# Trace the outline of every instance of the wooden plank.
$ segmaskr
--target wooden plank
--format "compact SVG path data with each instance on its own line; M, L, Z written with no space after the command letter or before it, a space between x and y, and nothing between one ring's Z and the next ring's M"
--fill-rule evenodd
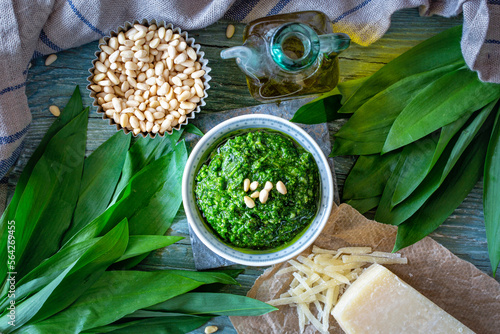
M33 118L33 122L26 139L24 151L9 176L9 192L11 196L20 173L44 134L55 118L48 112L48 106L53 104L64 107L76 84L81 86L85 105L90 105L91 101L85 91L87 72L97 48L97 41L83 46L59 53L57 61L48 67L44 66L44 59L35 60L29 74L26 91ZM392 17L392 26L383 38L369 47L353 45L340 56L341 80L347 80L371 74L395 57L420 42L450 27L461 23L462 17L449 19L439 17L421 18L415 8L397 12ZM202 112L214 112L257 105L248 93L244 76L232 60L221 60L219 54L221 49L241 44L244 24L235 24L236 32L234 37L228 40L224 35L228 22L222 21L206 28L190 32L190 36L195 38L210 61L212 79L208 93L207 105ZM480 181L469 196L441 227L431 236L458 256L474 264L483 271L491 274L487 253L485 233L482 212L482 185ZM177 244L152 254L141 264L140 269L151 270L165 268L178 268L193 269L194 265L185 220L179 219L168 233L175 235L181 235L187 238ZM116 131L92 111L89 126L89 136L87 147L88 154ZM245 294L265 268L246 268L241 265L233 268L243 268L244 272L238 279L242 286L226 287L224 291L234 293ZM334 160L340 191L347 175L355 160L353 157L339 157ZM211 322L223 329L217 333L235 333L226 317L220 317ZM345 121L340 120L329 124L331 134L335 133ZM203 328L194 332L203 334ZM367 217L372 217L373 213L368 213Z

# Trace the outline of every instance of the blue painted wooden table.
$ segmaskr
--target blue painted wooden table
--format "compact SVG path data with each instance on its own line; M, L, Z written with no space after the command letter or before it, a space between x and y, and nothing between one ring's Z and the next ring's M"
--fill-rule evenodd
M35 60L29 72L26 90L33 117L33 122L26 139L24 151L9 176L9 192L12 193L20 173L45 132L54 120L48 109L50 105L64 106L76 84L84 90L89 68L97 47L97 41L83 46L59 53L57 61L49 66L44 66L44 59ZM342 80L348 80L372 74L389 61L418 43L450 27L461 23L461 18L446 19L438 17L420 18L416 9L399 11L393 15L391 28L382 39L369 47L352 46L342 54L340 62ZM190 32L205 52L212 68L212 80L206 107L203 112L207 113L253 106L258 104L248 93L244 76L233 61L221 61L218 54L222 48L240 44L244 25L236 24L236 35L231 39L226 39L225 32L228 22L219 22L207 28ZM485 272L491 275L491 271L488 258L482 208L482 182L480 181L466 199L441 227L436 230L431 236L461 258L471 262ZM165 249L151 254L139 267L146 270L169 268L195 269L188 237L182 241ZM93 111L89 121L87 153L91 152L114 133L115 129L111 127ZM265 268L252 268L241 266L234 266L245 270L238 279L242 286L227 287L225 291L240 294L245 294ZM335 159L335 170L340 191L355 158L349 157L340 157ZM187 222L182 212L168 233L174 235L188 236ZM227 317L217 317L210 322L220 327L219 333L235 333ZM344 121L336 121L329 124L331 134L338 130ZM91 105L91 99L84 93L84 104ZM203 334L203 328L194 332Z

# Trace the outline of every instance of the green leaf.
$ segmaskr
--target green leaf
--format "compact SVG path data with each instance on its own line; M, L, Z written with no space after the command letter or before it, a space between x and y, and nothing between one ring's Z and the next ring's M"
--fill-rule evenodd
M71 226L65 234L63 243L66 241L83 227L105 211L110 201L117 183L120 177L121 172L130 143L131 136L125 136L122 132L118 132L101 145L85 160L79 198L74 214Z
M0 244L6 244L7 240L7 234L6 232L8 221L12 220L15 215L20 199L24 191L33 170L38 161L45 151L48 144L52 137L83 110L83 106L79 88L77 85L74 92L60 116L55 120L46 133L38 146L31 156L21 174L19 179L16 184L16 188L13 196L8 206L2 215L0 222ZM2 263L6 263L7 259L6 255L7 247L2 247L0 250L0 259ZM7 270L6 266L0 266L0 279L3 283Z
M316 124L328 122L332 121L339 118L344 118L347 116L337 113L341 106L340 102L343 96L339 95L333 95L323 98L314 100L300 107L294 115L290 121L292 122L306 124Z
M26 309L24 316L30 323L43 320L66 308L72 303L99 279L109 265L117 260L124 253L128 239L128 226L126 218L112 230L91 247L79 258L71 265L62 272L67 274L60 278L59 282L55 287L49 280L47 286L52 286L49 292L46 287L17 305L21 309ZM7 315L6 314L0 320L0 324ZM5 327L0 327L1 330L5 330Z
M122 197L122 192L134 176L135 175L152 162L157 160L174 150L177 142L181 136L185 128L182 128L178 131L174 131L172 135L162 138L138 137L127 153L124 164L120 180L117 186L110 205L114 204L119 199Z
M332 153L335 155L362 155L380 153L383 148L391 128L394 122L411 101L425 88L444 75L462 66L462 62L457 62L452 64L413 75L403 79L383 90L361 106L359 108L344 126L335 134L336 139Z
M391 201L391 208L403 201L406 198L414 191L427 175L430 169L430 165L434 157L439 139L438 133L427 136L404 147L401 156L403 160L399 172L397 180L395 178L394 192Z
M189 123L183 127L185 132L190 133L201 136L205 135L204 134L200 129L191 123ZM176 142L178 140L177 138ZM182 131L181 132L182 134ZM175 136L174 137L175 139Z
M415 213L442 184L452 168L456 165L457 161L478 133L487 131L492 124L486 120L490 113L494 103L490 103L488 106L484 107L476 117L466 125L453 141L448 145L436 164L418 187L401 203L391 208L391 201L394 191L396 182L399 175L401 166L404 161L403 157L388 181L375 216L375 220L388 224L399 225ZM406 153L412 153L409 149Z
M16 300L17 302L21 301L32 294L40 290L54 279L69 266L70 266L76 261L90 248L96 244L101 238L95 238L71 246L58 252L44 261L20 280L16 282ZM2 293L2 300L0 305L0 309L4 309L8 305L7 288Z
M381 198L381 196L376 196L376 197L357 199L351 199L344 202L349 205L350 205L354 208L360 213L363 214L378 206L380 202Z
M157 191L146 204L129 214L130 220L131 234L136 235L164 235L172 223L182 203L182 179L186 162L188 157L187 148L183 139L175 148L175 155L171 158L168 168L167 178L164 182L164 186ZM143 260L149 253L145 253L141 255L124 261L119 264L121 269L125 269L132 268Z
M497 110L494 126L488 146L486 157L484 173L484 187L483 194L484 216L489 256L492 269L494 276L500 261L500 206L497 204L500 197L500 112Z
M178 296L167 301L147 308L147 310L160 311L175 312L196 315L201 315L205 314L227 316L259 316L276 310L278 309L258 300L243 296L219 293L203 293L193 292Z
M438 189L415 214L398 227L396 242L393 251L397 251L410 245L422 239L432 232L444 222L462 202L466 197L480 178L482 174L490 131L485 131L477 136L464 153L446 179Z
M63 235L70 223L73 212L77 202L83 166L88 118L88 107L60 130L50 141L36 165L21 197L14 217L10 218L16 221L16 270L19 278L38 265L41 261L57 252Z
M443 175L440 182L443 182L446 176L455 165L461 156L468 146L473 140L478 133L486 131L490 131L492 125L494 120L494 116L491 112L496 104L498 99L483 107L480 111L472 120L460 134L457 141L454 146L443 172Z
M415 173L413 173L410 177L405 178L405 182L399 182L396 187L391 202L391 208L402 202L405 199L413 192L429 173L436 163L450 141L455 135L464 125L471 116L472 115L465 115L465 116L452 123L447 125L442 128L435 148L433 152L428 154L424 152L423 157L428 158L422 161L417 161L419 168L414 168ZM433 141L430 141L428 145L433 146Z
M370 78L370 76L366 76L366 77L359 78L342 82L337 85L337 88L342 96L342 99L341 104L345 104L347 100L351 98L364 83L366 81Z
M390 62L366 80L351 98L347 101L339 112L344 113L353 113L362 105L371 98L377 94L400 80L413 75L435 69L459 61L463 61L460 45L462 30L462 26L458 26L449 29L417 45Z
M141 233L146 229L155 228L163 234L171 223L170 220L149 222L145 219L141 220L139 216L135 218L131 216L146 207L157 205L157 201L152 201L152 199L158 192L167 191L170 186L169 181L174 185L182 180L172 180L178 173L179 168L184 167L187 156L185 145L181 144L175 150L160 158L152 162L138 172L134 174L127 186L122 192L123 194L118 202L111 206L102 214L72 237L63 247L99 236L108 231L125 217L130 217L129 226L131 234L140 235L156 233ZM162 210L175 206L176 202L182 196L178 191L172 199L164 203L165 207L160 209ZM177 210L166 214L176 215ZM152 216L157 215L153 211Z
M28 322L43 307L55 289L67 275L76 262L68 267L46 286L38 292L27 302L16 305L16 309L15 326L11 326L9 323L11 320L8 313L4 313L0 320L0 329L4 334L10 333Z
M399 157L399 153L391 153L382 156L378 154L364 156L360 156L351 170L344 184L343 197L344 200L353 199L361 199L379 196L383 193L387 181L394 169L398 161Z
M477 110L496 99L500 96L500 85L481 82L476 72L464 68L447 74L426 87L410 102L396 119L390 130L382 152L388 152L415 141L464 116Z
M305 124L317 124L332 121L341 118L347 118L348 116L337 113L341 106L369 77L364 77L358 79L346 81L338 84L336 88L329 92L323 94L317 98L304 105L299 108L290 121L293 122Z
M48 144L52 137L76 116L84 110L79 87L77 86L74 92L60 116L54 121L31 156L21 174L19 179L16 184L16 190L12 198L8 207L2 216L2 221L7 217L12 215L16 210L20 198L27 184L33 170L36 164L44 152Z
M203 316L197 316L181 314L172 314L164 313L158 318L148 318L112 325L104 326L84 331L82 334L89 333L100 333L125 334L147 333L150 334L184 334L196 329L203 325L211 319L211 317Z
M69 307L55 315L45 320L20 329L18 333L57 333L61 328L65 328L65 333L74 333L109 324L137 310L157 304L192 290L203 284L237 282L229 276L221 273L199 272L190 272L178 270L167 270L156 272L124 271L106 271L99 280ZM88 312L89 308L93 312Z
M184 238L183 237L177 236L168 236L146 235L131 235L128 242L127 249L117 262L125 260L145 253L148 253L154 250L166 247Z

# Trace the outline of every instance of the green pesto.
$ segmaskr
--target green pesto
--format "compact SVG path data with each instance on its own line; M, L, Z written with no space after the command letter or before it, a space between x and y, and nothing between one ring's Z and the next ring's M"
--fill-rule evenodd
M238 247L260 250L278 247L291 240L313 219L317 212L319 199L319 172L313 156L292 139L280 133L254 130L230 138L216 149L199 171L196 178L195 192L198 206L206 221L223 241ZM274 185L281 180L287 188L287 195L280 194L274 186L265 205L255 198L255 207L251 209L244 204L244 196L249 195L254 191L244 192L243 183L246 178L259 182L258 191L262 190L266 181L270 181Z

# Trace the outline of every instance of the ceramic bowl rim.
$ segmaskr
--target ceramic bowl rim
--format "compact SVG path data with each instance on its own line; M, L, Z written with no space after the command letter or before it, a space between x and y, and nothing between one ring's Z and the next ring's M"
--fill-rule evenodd
M183 204L188 222L194 232L204 245L218 255L232 262L249 266L266 266L283 262L300 254L312 244L322 231L328 220L332 209L334 195L333 178L327 159L319 146L314 139L301 128L289 121L280 117L264 114L251 114L249 115L237 116L220 123L205 134L196 145L192 151L187 161L183 175L182 186L182 192ZM188 188L190 179L190 175L191 170L198 167L195 163L195 159L202 153L201 150L214 144L208 142L215 137L220 137L238 130L239 129L235 129L221 133L221 129L225 128L229 125L242 123L247 120L255 120L272 121L284 124L300 133L307 142L312 145L319 156L320 161L315 162L319 165L323 165L327 172L322 175L320 170L320 178L326 177L326 203L325 214L322 215L320 222L311 238L294 251L290 253L275 259L253 261L236 258L231 255L226 253L214 245L201 233L200 228L195 222L195 218L198 208L191 205L189 200L190 192ZM209 231L221 245L227 246L211 231ZM307 228L308 230L318 218L318 214ZM295 139L292 135L285 130L280 131ZM282 252L289 248L292 244L277 252ZM250 258L256 254L244 254ZM296 242L305 237L304 233ZM267 128L264 124L261 128Z

